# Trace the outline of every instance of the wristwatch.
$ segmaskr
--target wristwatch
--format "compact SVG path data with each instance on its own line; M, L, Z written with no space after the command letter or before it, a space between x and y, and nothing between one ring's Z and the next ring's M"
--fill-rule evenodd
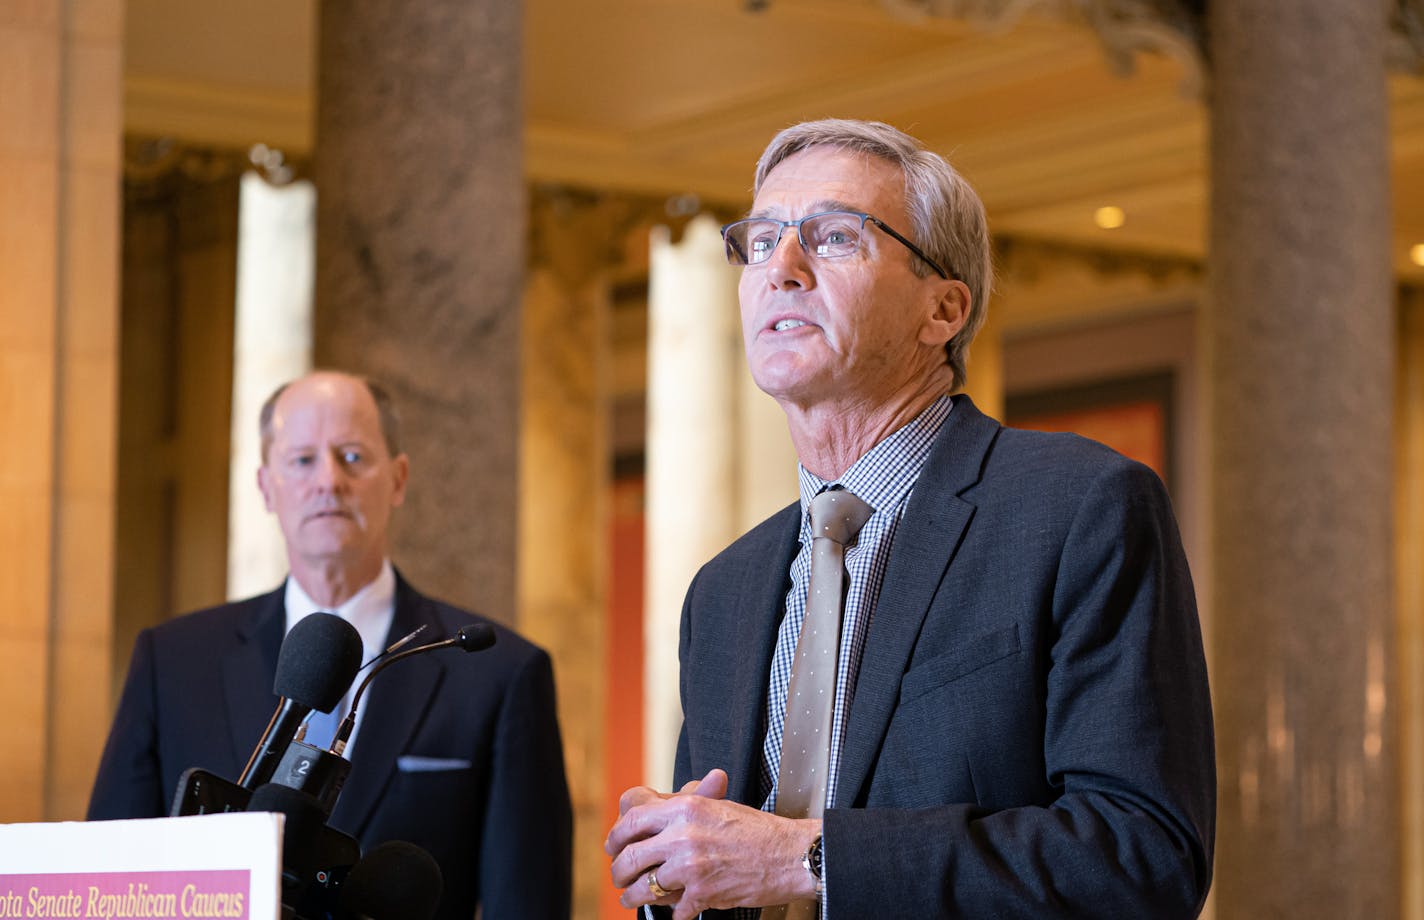
M811 843L802 857L802 864L813 877L815 881L815 893L818 898L824 894L823 869L823 835L818 834Z

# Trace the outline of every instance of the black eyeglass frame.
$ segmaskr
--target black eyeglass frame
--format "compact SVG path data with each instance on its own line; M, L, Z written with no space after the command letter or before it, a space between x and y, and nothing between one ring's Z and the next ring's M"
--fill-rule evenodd
M739 266L760 265L769 260L786 228L795 227L797 242L808 255L813 255L801 233L801 226L804 221L832 214L842 214L858 217L861 222L862 235L865 223L869 222L903 245L928 265L942 278L949 280L961 280L956 273L946 271L915 244L880 219L868 213L846 209L834 209L806 215L796 220L783 221L767 217L756 217L740 219L723 226L721 231L728 263ZM766 259L754 263L734 247L728 235L733 228L752 223L767 223L778 225L778 236ZM827 258L816 254L815 258Z

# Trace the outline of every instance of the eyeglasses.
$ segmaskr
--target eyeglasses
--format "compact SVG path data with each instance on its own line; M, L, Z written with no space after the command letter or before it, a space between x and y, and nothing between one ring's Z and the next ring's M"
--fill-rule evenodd
M805 252L819 259L834 259L847 257L860 251L867 221L906 247L946 280L957 276L945 270L913 243L881 220L867 213L844 210L832 210L809 215L796 220L782 221L769 218L749 218L733 222L721 228L728 263L739 266L758 265L767 261L774 252L785 229L795 227L799 243Z

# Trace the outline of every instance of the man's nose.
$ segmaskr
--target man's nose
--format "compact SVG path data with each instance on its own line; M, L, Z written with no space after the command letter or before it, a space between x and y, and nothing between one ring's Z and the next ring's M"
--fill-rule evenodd
M811 266L809 255L801 244L798 227L785 227L767 261L766 270L769 283L777 288L794 287L811 287L814 283L814 273Z
M324 487L335 489L344 485L346 478L345 470L340 460L339 455L334 452L326 451L321 453L318 463L317 476L318 483Z

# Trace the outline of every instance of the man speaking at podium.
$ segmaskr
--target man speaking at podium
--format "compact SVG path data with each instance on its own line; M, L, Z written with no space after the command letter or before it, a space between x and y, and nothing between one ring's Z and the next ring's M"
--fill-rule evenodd
M90 820L165 816L183 771L196 766L235 781L273 713L273 680L283 636L291 626L314 611L334 612L360 632L366 661L422 625L421 643L447 638L477 617L417 593L393 568L388 555L388 527L393 510L403 502L409 468L390 398L377 384L351 375L321 370L280 387L262 408L259 485L268 510L276 514L285 540L291 576L273 593L179 617L140 634L91 798ZM405 840L423 847L437 860L444 878L440 920L470 920L480 905L484 918L567 918L571 892L571 813L557 722L551 665L547 653L496 623L497 643L476 658L425 655L399 665L372 681L346 752L353 768L328 823L358 838L365 850L385 840ZM529 866L538 866L538 884L529 884Z
M745 350L755 383L782 405L800 463L800 498L709 561L692 581L683 607L679 652L683 719L672 796L641 786L627 792L606 845L624 904L669 907L674 918L804 918L1179 918L1199 911L1210 879L1215 791L1210 701L1191 582L1165 489L1149 469L1080 437L1005 429L961 395L968 346L983 321L992 272L988 231L979 197L946 161L887 124L830 120L789 127L774 139L757 166L752 214L723 228L727 257L737 267Z

